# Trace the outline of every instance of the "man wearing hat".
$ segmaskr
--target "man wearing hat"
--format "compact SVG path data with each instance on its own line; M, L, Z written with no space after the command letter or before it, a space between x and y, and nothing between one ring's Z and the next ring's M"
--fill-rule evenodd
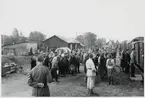
M128 48L125 53L125 73L128 74L129 74L130 61L130 57L129 50Z
M132 48L132 51L130 55L131 59L130 58L131 70L131 74L130 72L131 76L131 77L135 77L135 67L136 59L135 52L135 48Z
M38 58L38 62L36 66L31 70L28 81L28 85L32 87L33 87L32 94L32 96L50 96L50 93L49 88L47 84L48 83L50 83L52 79L51 74L48 67L44 66L42 63L44 59L43 55L39 55Z

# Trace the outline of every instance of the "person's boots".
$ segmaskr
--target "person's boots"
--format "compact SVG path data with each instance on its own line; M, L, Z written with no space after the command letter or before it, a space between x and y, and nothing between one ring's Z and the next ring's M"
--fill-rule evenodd
M93 93L93 89L90 90L91 95L95 94Z
M91 93L91 89L88 89L88 94L90 97Z
M59 82L57 77L55 77L55 81L58 82Z

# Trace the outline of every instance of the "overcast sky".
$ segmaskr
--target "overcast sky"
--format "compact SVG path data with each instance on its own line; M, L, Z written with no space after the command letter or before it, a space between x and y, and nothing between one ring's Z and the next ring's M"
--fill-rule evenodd
M30 31L40 31L46 35L47 35L47 37L54 35L54 34L59 35L66 37L75 37L75 36L83 33L84 32L91 32L95 33L100 37L104 37L108 39L122 40L131 39L138 36L144 36L145 32L145 0L0 0L0 30L1 34L4 34L11 35L12 33L13 28L16 28L24 33L25 36L29 36Z

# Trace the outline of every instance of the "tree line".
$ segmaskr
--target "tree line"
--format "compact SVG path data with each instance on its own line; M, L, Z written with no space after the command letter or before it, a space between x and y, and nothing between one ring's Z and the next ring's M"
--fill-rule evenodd
M97 38L97 35L95 33L89 32L87 32L81 35L79 35L76 37L76 41L77 40L83 44L87 47L91 48L98 47L102 48L104 44L105 46L106 42L106 39L104 38Z
M38 31L34 31L30 32L29 37L26 37L24 36L22 31L20 31L16 28L14 28L11 35L10 36L6 35L2 35L4 36L3 43L4 41L3 45L11 45L21 43L30 42L34 41L32 42L38 42L36 43L40 44L40 42L46 39L46 35L45 35L42 33Z
M30 41L37 42L38 44L38 48L40 48L42 44L41 45L41 41L45 40L46 39L46 35L39 31L34 31L30 32L29 37L26 37L24 36L22 31L20 31L16 28L14 28L12 32L12 35L8 36L9 35L4 35L4 45L10 45L19 43L30 42ZM79 42L83 44L87 47L92 48L98 47L101 48L107 43L105 38L97 38L97 37L96 33L88 32L86 32L81 35L76 36L76 38L75 39L79 41ZM115 44L118 43L113 40L110 41L114 44Z

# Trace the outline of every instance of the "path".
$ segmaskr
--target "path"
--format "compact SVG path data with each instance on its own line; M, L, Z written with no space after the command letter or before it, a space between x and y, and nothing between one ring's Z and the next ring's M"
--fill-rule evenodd
M75 76L67 76L63 78L60 79L60 83L58 84L54 83L54 82L50 84L49 85L51 93L51 96L71 96L76 97L74 96L80 97L87 96L87 90L85 86L84 79L84 74L85 73L81 72L82 73ZM99 96L143 96L144 94L144 89L142 84L139 83L141 82L132 82L121 80L121 84L119 85L112 85L114 86L108 85L108 83L107 82L103 82L97 83L97 84L94 90L95 93L99 94ZM2 96L7 96L20 97L24 96L28 97L31 96L32 88L27 85L28 76L19 74L13 74L9 77L2 78ZM83 68L81 68L81 71L83 71ZM124 73L120 73L123 74L125 77L125 74Z

